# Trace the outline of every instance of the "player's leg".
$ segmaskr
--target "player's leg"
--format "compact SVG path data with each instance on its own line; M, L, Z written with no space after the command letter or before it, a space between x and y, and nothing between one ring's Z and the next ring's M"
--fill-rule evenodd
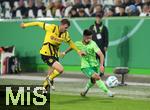
M96 81L97 86L101 89L106 93L109 95L107 96L113 97L113 95L111 91L106 87L105 83L101 80L100 76L96 73L95 72L92 76L92 79L93 77Z
M55 69L51 72L52 73L48 75L47 79L50 85L51 85L51 89L54 90L55 90L54 83L54 78L51 77L57 77L59 74L59 72Z
M49 86L50 84L53 91L54 88L55 89L53 85L53 80L51 81L48 80L51 73L52 74L54 70L54 69L50 67L49 72L48 70L48 74L45 80L44 81L43 86L46 90Z
M44 87L47 88L49 84L51 87L53 91L55 89L53 84L54 82L54 78L60 75L63 71L63 66L57 61L55 61L52 66L52 69L50 70L46 79L44 82Z
M83 92L80 93L81 96L86 96L86 95L88 92L90 88L92 88L95 83L95 79L91 78L92 79L89 79L83 91Z
M52 66L52 68L55 70L50 74L49 78L52 80L58 76L62 73L63 73L64 69L62 65L57 61L55 61Z
M55 90L54 81L55 80L51 80L50 82L52 90L54 91Z
M50 85L52 86L53 84L53 79L63 72L63 66L58 62L58 58L50 56L47 56L41 55L42 60L46 63L47 63L47 64L50 68L49 73L48 71L48 76L47 76L45 81L44 82L43 86L46 90L49 84Z
M62 74L64 69L63 66L57 61L55 61L52 66L53 70L49 75L47 78L48 81L51 86L53 86L53 84L54 78L55 78L61 74L61 72Z
M86 96L86 95L91 87L93 87L93 86L95 83L95 79L91 78L91 77L94 72L94 70L93 69L89 67L90 68L84 68L80 70L89 78L89 79L84 89L80 94L82 96Z

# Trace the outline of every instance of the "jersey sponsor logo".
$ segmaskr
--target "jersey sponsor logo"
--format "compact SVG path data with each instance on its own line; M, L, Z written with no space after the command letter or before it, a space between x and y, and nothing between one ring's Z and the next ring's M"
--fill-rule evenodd
M50 39L54 41L59 42L61 43L62 41L62 39L59 39L53 36L50 36Z

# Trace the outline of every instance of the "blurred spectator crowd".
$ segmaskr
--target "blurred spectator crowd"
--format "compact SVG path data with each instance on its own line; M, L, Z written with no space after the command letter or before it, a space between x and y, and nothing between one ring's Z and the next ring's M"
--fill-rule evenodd
M150 0L0 0L0 18L8 19L17 18L41 18L46 17L55 18L70 17L68 18L77 17L95 17L97 13L99 13L104 16L108 17L113 16L150 16Z

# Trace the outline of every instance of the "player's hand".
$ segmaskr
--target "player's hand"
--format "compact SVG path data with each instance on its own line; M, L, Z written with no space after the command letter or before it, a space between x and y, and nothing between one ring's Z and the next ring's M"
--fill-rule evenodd
M100 67L100 70L103 74L104 72L104 66L102 64Z
M21 23L20 26L21 28L25 28L24 23Z
M82 51L80 51L78 52L79 56L85 56L86 54L86 52Z
M107 47L104 47L104 51L106 52L107 51Z
M65 52L60 52L60 57L62 58L67 54Z

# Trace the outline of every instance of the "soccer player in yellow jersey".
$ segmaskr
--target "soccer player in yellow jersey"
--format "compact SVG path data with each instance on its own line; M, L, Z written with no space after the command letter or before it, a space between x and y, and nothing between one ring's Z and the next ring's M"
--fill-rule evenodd
M51 84L54 78L61 74L64 70L63 66L59 63L58 58L59 52L58 54L59 46L60 46L62 42L67 42L71 48L77 51L77 52L80 56L83 55L83 52L79 51L75 45L74 44L70 37L69 33L67 31L70 25L70 23L68 19L62 19L60 25L51 24L47 24L43 22L37 22L23 23L20 25L23 29L24 28L32 26L38 26L42 28L42 29L46 31L46 32L43 44L41 49L40 52L42 60L46 63L51 67L48 73L48 75L45 81L44 82L44 88L46 89L48 86L48 84L52 85Z

